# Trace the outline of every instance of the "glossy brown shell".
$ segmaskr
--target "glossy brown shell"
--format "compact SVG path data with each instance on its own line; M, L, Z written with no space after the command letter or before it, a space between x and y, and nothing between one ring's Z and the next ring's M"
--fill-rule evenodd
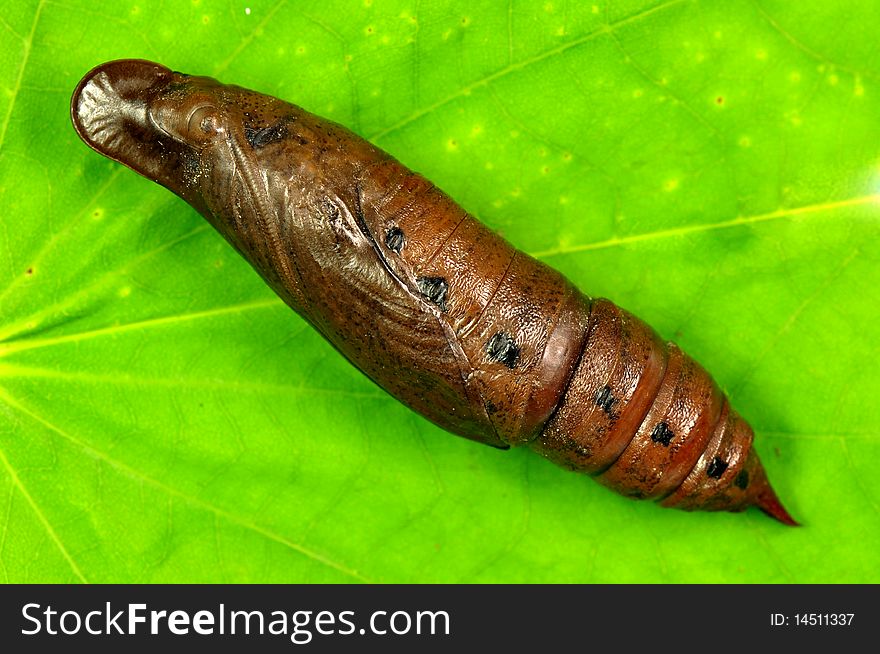
M568 469L585 472L621 494L683 509L740 510L754 504L784 523L795 524L771 490L752 444L753 434L703 368L672 343L664 342L648 325L606 300L586 297L557 271L522 253L473 218L430 182L346 129L283 101L205 78L180 74L154 63L127 59L102 65L85 75L73 95L71 111L76 131L90 147L172 190L201 212L279 294L349 360L393 396L450 432L497 447L526 445Z

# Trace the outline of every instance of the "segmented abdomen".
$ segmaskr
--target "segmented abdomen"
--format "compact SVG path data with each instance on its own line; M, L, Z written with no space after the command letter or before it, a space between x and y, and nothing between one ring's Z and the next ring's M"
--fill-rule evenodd
M424 179L390 160L378 167L382 187L364 186L366 224L384 244L382 255L390 269L434 307L460 349L469 397L483 405L472 410L485 413L492 432L485 435L485 442L527 445L564 467L596 476L599 482L629 497L662 500L669 505L698 506L727 486L730 490L721 503L728 509L748 485L747 459L753 431L730 408L727 400L704 369L672 343L664 343L648 325L605 299L588 299L555 270L518 251L466 213Z
M708 496L732 485L723 502L728 509L730 502L744 501L749 475L746 464L753 436L751 428L730 408L729 403L707 372L673 343L664 343L648 325L605 299L593 301L584 353L557 410L531 447L561 465L596 476L600 482L618 492L636 498L663 500L665 505L683 508L702 506Z

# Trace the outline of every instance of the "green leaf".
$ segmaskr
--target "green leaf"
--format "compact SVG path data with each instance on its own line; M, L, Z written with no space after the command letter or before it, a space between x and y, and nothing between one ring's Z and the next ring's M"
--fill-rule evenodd
M878 378L880 89L879 18L874 3L691 0L573 3L316 2L66 2L10 2L0 19L0 571L10 582L342 582L880 582L880 517ZM444 434L375 387L275 298L246 264L183 201L83 146L70 126L68 102L75 84L93 65L120 57L141 57L282 97L351 127L427 176L515 244L562 270L591 295L610 297L677 341L709 369L757 431L756 446L783 501L804 527L788 529L759 514L685 514L627 500L524 451L502 452Z

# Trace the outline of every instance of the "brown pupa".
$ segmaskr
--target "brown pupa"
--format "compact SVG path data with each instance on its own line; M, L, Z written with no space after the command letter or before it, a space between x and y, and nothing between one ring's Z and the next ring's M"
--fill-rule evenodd
M703 368L675 345L664 341L646 324L607 300L586 297L557 271L519 251L473 218L430 182L346 129L280 100L203 77L185 75L148 61L122 60L99 65L84 77L73 94L71 112L74 128L90 147L173 191L193 206L243 255L274 290L359 369L399 400L450 432L500 448L524 444L566 468L587 473L621 494L687 510L742 510L753 504L786 525L796 524L775 496L752 445L753 433Z

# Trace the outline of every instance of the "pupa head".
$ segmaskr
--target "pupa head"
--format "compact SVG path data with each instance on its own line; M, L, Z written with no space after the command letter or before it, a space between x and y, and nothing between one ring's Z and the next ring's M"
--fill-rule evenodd
M236 150L248 147L250 160L256 159L254 144L264 146L271 140L283 140L287 135L287 125L295 121L298 108L271 97L221 83L209 77L193 76L175 72L157 63L128 59L108 62L93 69L77 85L71 101L71 118L77 133L93 149L168 188L201 210L205 208L201 182L222 171L234 176L236 169ZM221 175L212 183L224 183Z

